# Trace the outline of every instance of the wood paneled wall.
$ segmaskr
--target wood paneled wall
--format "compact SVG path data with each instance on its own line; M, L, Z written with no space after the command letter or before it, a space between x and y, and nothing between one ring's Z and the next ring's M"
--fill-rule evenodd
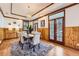
M48 35L48 28L38 28L38 32L42 33L41 34L41 39L45 40L49 40Z
M65 38L64 42L65 40L65 46L71 47L72 48L79 49L79 45L78 47L79 43L79 27L65 27L65 35L64 40ZM48 28L38 28L38 31L41 32L41 39L45 40L49 40L48 36L49 36Z
M5 35L5 39L10 39L19 37L18 36L16 30L14 28L11 30L10 30L7 28L6 27L4 33L5 33L4 37Z
M79 45L78 47L79 43L79 27L65 27L65 44L66 46L74 48L79 49Z
M2 28L0 28L0 40L1 42L4 38L4 29Z
M16 32L21 31L23 30L21 29L17 30L14 28L11 30L10 30L7 28L0 28L0 39L1 41L5 39L10 39L17 38L18 37L18 33Z

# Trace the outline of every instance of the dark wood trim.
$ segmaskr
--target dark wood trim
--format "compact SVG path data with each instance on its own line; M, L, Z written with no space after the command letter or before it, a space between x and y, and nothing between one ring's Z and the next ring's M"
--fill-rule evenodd
M76 5L79 4L79 3L74 3L72 4L67 6L59 9L47 14L37 18L32 21L37 20L45 16L57 13L58 12L64 10L68 8Z
M26 18L26 16L20 15L13 12L12 11L13 7L12 6L13 4L11 2L11 10L10 11L12 12L9 12L13 15L14 15Z
M1 8L0 6L0 10L3 16L3 17L12 19L23 20L25 19L14 18L16 17L5 16L2 9Z
M15 17L4 16L4 17L12 19L23 20L25 19L13 18Z
M57 29L56 18L54 20L54 42L59 43L55 41L58 39L57 38L57 33L56 35Z
M55 3L51 3L45 7L32 15L33 16L44 10L50 6L54 4Z
M64 15L63 26L63 45L65 45L65 16L66 18L65 14L66 14L64 9Z
M50 40L50 20L48 15L48 40Z
M0 8L1 13L4 17L5 16L1 8L0 6Z
M64 45L65 44L64 40L65 42L65 33L64 35L65 31L65 10L61 10L63 11L56 12L56 14L62 12L64 12L64 17L61 17L55 18L54 23L54 37L55 39L54 40L50 40L50 21L53 21L49 19L50 14L48 17L48 36L49 34L48 38L49 36L49 41L54 41L52 42L58 43ZM63 23L62 27L63 33L62 32L63 36L62 38L63 40L62 44L61 42L59 42L55 41L57 40L56 36L57 38L56 33L56 29L57 31L56 26L56 19L60 19L58 18L63 18ZM53 15L53 14L52 13L52 15Z

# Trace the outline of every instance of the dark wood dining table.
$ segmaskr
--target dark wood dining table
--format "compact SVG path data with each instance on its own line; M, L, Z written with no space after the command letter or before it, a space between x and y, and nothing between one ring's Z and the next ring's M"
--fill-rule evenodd
M32 34L28 34L26 38L24 35L25 39L23 40L28 40L26 39L31 40L33 40L31 39L35 36Z
M28 34L27 37L24 37L24 42L25 40L27 45L28 43L29 47L28 48L32 47L31 46L31 42L33 42L33 39L34 35L32 34Z
M22 44L24 43L19 42L22 49L23 49L23 45L26 44L30 45L29 46L30 49L31 43L33 40L34 35L32 34L27 34L27 36L23 36L23 38L26 43Z

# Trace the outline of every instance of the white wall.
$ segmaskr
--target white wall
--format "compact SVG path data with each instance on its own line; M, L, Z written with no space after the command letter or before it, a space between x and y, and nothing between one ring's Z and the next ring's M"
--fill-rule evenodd
M41 20L45 20L45 27L42 27L44 28L48 28L48 16L45 16L45 17L38 19L38 28L42 28L41 26Z
M22 22L23 24L22 20L11 19L9 18L5 18L5 28L10 28L8 27L13 28L22 28ZM16 24L15 24L12 22L16 22ZM11 25L10 25L7 23L11 23Z
M65 14L66 14L65 20L66 24L65 22L66 26L66 27L79 26L79 4L74 6L73 6L66 9L65 12L66 10Z
M74 26L79 26L79 4L78 4L76 5L75 5L66 9L65 10L65 27L74 27L72 26L76 27ZM42 28L41 25L41 20L45 20L45 27L43 28L48 28L48 16L45 16L45 17L38 19L38 27L41 28Z
M30 22L31 25L33 25L33 23L38 23L38 28L42 28L41 26L41 21L44 20L45 20L45 27L42 27L44 28L48 28L48 16L44 16L46 17L43 17L37 20Z
M65 10L65 27L68 27L79 26L79 4L76 5L71 7L70 7L66 9ZM45 20L45 28L48 28L48 16L44 16L46 17L43 17L39 19L37 19L39 20L34 22L38 22L38 27L41 28L41 20ZM33 24L32 22L31 24Z
M4 23L3 25L4 18L2 14L1 13L0 11L0 28L3 28Z
M13 19L9 18L4 18L2 14L1 13L0 11L0 28L22 28L23 23L22 20ZM13 22L16 22L16 24L13 24ZM11 25L7 24L10 23L11 23Z

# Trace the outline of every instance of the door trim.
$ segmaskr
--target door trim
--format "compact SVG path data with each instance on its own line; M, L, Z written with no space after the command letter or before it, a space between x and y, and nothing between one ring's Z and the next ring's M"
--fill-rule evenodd
M63 43L58 42L58 44L64 45L65 43L65 10L63 10L61 11L56 13L56 14L64 11L64 17L59 17L59 18L63 18L63 32L62 35L63 33L63 37L62 40L63 38ZM57 39L53 40L50 40L50 22L51 20L49 18L50 14L48 17L48 35L49 41L53 41L53 42L57 43L55 40ZM56 36L55 34L54 38ZM57 19L58 19L58 18L54 18ZM55 20L55 22L56 22L56 21ZM56 27L56 26L55 25L55 27Z

